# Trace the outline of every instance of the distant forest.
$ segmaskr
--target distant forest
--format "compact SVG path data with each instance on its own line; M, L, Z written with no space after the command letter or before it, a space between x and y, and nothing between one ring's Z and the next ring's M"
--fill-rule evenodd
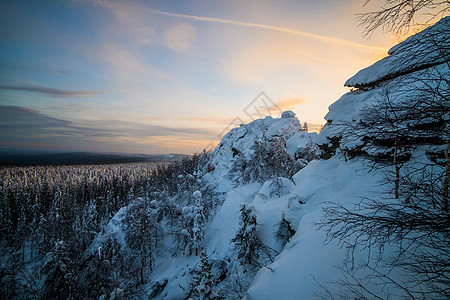
M22 166L55 165L75 165L98 164L114 164L127 163L150 162L156 163L161 162L169 162L182 159L188 155L180 154L153 155L139 154L106 153L82 152L61 153L41 154L17 154L11 151L0 151L0 166Z
M95 237L117 212L120 208L129 204L131 200L141 197L148 199L165 197L178 191L179 186L177 174L192 174L198 167L199 159L206 154L190 156L176 162L146 162L121 164L21 166L0 166L0 259L1 273L0 296L8 298L19 298L29 294L29 298L66 299L80 293L78 283L78 271L81 266L83 254Z

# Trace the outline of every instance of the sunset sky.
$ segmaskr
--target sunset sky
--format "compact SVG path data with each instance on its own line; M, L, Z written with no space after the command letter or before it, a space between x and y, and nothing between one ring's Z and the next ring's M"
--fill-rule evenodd
M86 151L148 153L192 153L217 143L221 135L233 127L256 118L264 102L276 116L282 110L293 110L302 123L306 121L312 129L322 126L328 106L349 90L342 83L358 71L385 56L388 49L398 42L391 35L378 32L369 39L363 37L361 28L357 26L355 14L371 9L363 6L365 0L234 1L126 1L0 0L0 148L63 151Z

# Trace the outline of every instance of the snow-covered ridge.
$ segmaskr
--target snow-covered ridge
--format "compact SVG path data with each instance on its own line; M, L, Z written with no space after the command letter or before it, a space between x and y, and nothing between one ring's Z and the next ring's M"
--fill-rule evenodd
M393 156L403 151L405 155L405 169L431 163L433 159L429 154L434 151L443 157L444 144L450 140L450 113L448 109L450 68L450 16L391 49L390 56L359 72L347 81L346 85L361 88L347 93L331 105L325 118L327 122L316 139L322 150L322 160L312 161L293 177L293 189L278 200L266 200L266 205L272 201L274 218L279 210L295 225L296 233L268 268L261 268L246 295L246 300L267 299L295 299L349 299L339 295L340 281L346 275L336 266L342 266L342 262L349 258L343 249L333 241L325 246L326 234L313 225L321 220L326 200L346 206L359 203L364 198L379 197L382 190L379 184L386 174L379 170L375 171L354 152L364 156L380 157L380 153ZM379 285L373 289L381 292L375 296L381 299L397 299L395 288L383 290ZM387 104L385 124L373 118L374 110L383 108L383 104ZM362 245L352 254L366 260L370 257ZM404 148L397 148L393 141L404 137ZM275 202L285 198L297 200L288 203L287 207ZM363 288L371 289L372 282L363 280ZM405 111L414 113L414 117L401 117ZM258 211L263 219L265 209L260 206ZM328 289L325 296L321 295L321 287ZM390 116L392 106L397 116ZM401 283L403 278L394 278ZM364 270L361 278L368 274ZM371 138L375 143L370 145ZM387 252L392 250L382 249Z
M345 82L345 86L361 88L369 88L378 84L383 81L391 79L412 72L437 65L450 61L450 17L446 17L435 24L408 38L404 41L393 47L388 52L389 56L360 71Z

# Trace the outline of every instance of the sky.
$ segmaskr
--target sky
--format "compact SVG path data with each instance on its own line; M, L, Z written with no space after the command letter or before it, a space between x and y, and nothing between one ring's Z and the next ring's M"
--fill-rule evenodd
M293 110L302 123L307 122L310 130L317 130L324 124L328 106L349 90L342 85L349 77L387 55L387 50L398 42L392 35L377 32L369 39L364 37L354 14L366 11L371 7L363 7L364 0L231 1L46 0L0 0L0 149L66 152L83 151L159 154L166 153L180 153L191 154L216 145L222 136L232 128L266 115L279 116L282 111Z

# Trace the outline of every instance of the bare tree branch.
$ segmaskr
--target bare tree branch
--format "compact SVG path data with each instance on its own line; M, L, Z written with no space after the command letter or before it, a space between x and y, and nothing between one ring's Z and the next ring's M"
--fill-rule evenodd
M427 26L450 14L450 1L446 0L385 0L385 5L381 6L379 10L357 14L357 18L360 26L364 28L364 35L369 38L377 29L381 28L383 32L392 32L398 39L409 33L411 29L416 28L422 29ZM417 21L417 14L423 17L424 21ZM367 6L371 0L366 0L364 6Z

